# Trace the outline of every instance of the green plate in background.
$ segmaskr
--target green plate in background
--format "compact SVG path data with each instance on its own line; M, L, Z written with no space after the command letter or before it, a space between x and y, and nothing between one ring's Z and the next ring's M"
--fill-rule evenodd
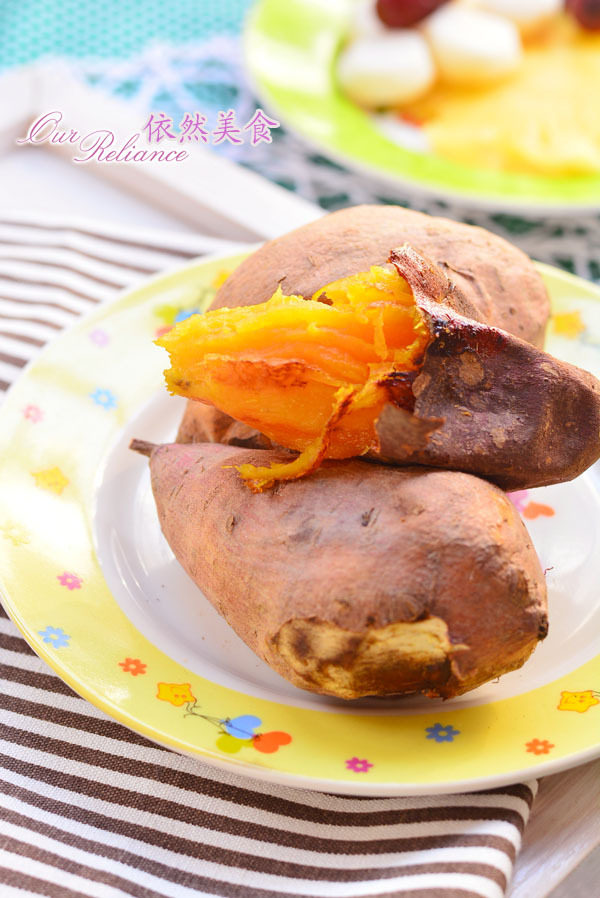
M245 53L248 70L256 91L270 111L289 128L331 157L353 168L375 176L389 184L423 194L465 199L481 207L538 212L558 211L564 213L600 207L600 175L549 177L467 168L430 153L421 153L402 148L383 135L369 115L344 96L335 81L335 59L346 32L346 24L354 0L258 0L245 30Z

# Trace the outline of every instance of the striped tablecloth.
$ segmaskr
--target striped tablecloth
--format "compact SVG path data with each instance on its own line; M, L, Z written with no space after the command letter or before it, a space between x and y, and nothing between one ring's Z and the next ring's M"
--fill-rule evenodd
M467 795L414 798L358 798L304 791L246 779L158 747L113 721L71 691L29 648L5 613L0 620L0 896L44 895L53 898L191 898L195 896L225 896L229 898L278 898L282 896L410 896L414 898L503 898L536 790L535 782ZM218 240L187 234L161 233L67 219L0 214L0 389L5 392L27 362L54 335L87 310L151 273L223 247Z

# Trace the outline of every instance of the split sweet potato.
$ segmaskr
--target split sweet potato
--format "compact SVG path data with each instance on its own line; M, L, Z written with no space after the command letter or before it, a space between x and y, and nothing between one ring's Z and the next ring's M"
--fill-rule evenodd
M334 213L265 244L238 267L221 286L211 309L261 304L274 295L278 288L285 294L302 296L308 300L324 285L386 263L391 248L407 243L432 260L449 279L452 296L445 297L451 308L469 318L499 327L537 346L542 346L550 309L549 300L542 279L527 256L511 244L483 229L393 206L359 206ZM212 432L211 413L199 402L189 401L177 441L189 442L201 439L207 428ZM245 445L263 446L265 437L258 430L247 425ZM235 422L221 411L218 421L222 433Z
M267 480L301 475L317 466L323 457L344 458L365 454L375 443L374 423L393 391L396 401L410 400L409 372L416 373L429 337L406 281L395 272L373 267L370 271L329 285L312 301L277 294L262 306L215 311L188 319L183 327L174 329L158 341L171 353L172 369L166 373L169 388L209 403L262 432L272 441L303 453L297 461L267 475Z
M324 285L386 263L393 248L408 244L419 254L431 260L448 279L450 289L444 299L448 308L470 319L497 327L539 347L543 346L546 327L550 313L549 298L541 277L526 254L508 242L484 229L394 206L363 205L340 210L266 243L243 262L220 287L211 308L246 306L265 302L280 288L285 295L299 295L309 299Z
M252 495L232 469L248 463L260 467L281 463L282 452L239 449L217 444L151 446L135 441L131 447L150 455L152 484L162 530L184 569L243 640L277 672L300 688L341 698L420 692L450 698L522 665L547 630L545 581L537 556L518 514L500 489L468 474L423 468L389 468L356 460L325 464L310 478L282 483L270 491Z
M279 480L296 478L316 469L324 458L349 458L363 455L392 464L424 464L479 474L507 489L520 489L568 480L578 475L600 456L600 384L591 374L558 360L510 332L456 312L456 288L439 267L407 245L391 251L390 268L377 266L319 287L311 299L282 295L280 288L266 303L218 310L189 318L157 341L170 352L171 368L165 373L170 391L210 404L300 456L271 468L240 467L240 475L257 491Z

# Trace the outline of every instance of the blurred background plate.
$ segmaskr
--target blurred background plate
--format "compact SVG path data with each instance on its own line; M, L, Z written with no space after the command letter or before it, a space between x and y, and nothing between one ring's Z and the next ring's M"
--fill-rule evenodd
M330 0L326 4L315 0L258 0L247 21L245 37L246 63L256 91L268 109L299 135L334 159L397 188L409 188L421 195L467 200L473 206L533 213L548 212L572 213L582 209L592 210L600 205L600 176L545 176L470 168L453 163L431 153L412 150L401 146L385 134L375 118L346 98L335 82L335 65L337 54L345 38L349 16L354 0Z

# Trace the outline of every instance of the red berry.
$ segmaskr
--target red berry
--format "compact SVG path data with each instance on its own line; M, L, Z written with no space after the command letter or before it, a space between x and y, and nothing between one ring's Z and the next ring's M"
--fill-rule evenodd
M381 21L390 28L402 28L409 27L419 22L446 2L448 0L377 0L376 11Z
M600 0L566 0L566 6L569 11L583 28L590 30L600 30Z

